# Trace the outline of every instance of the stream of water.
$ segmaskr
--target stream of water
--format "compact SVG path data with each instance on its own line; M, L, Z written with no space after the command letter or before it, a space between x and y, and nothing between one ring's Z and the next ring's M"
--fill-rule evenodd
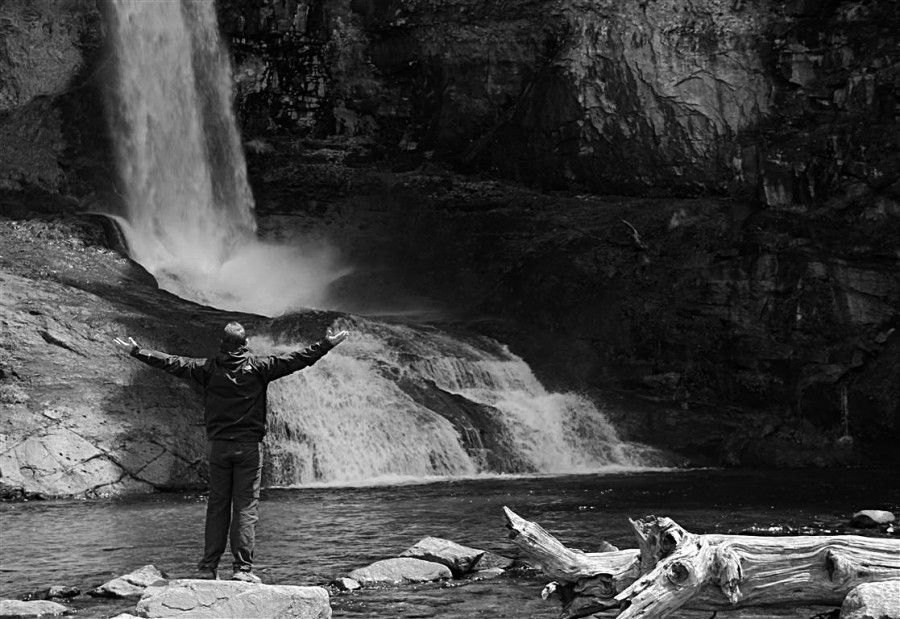
M116 77L108 99L107 112L116 149L118 173L125 198L125 213L109 213L122 229L132 258L154 275L162 289L213 307L274 315L302 307L324 307L327 285L348 272L327 242L320 239L289 246L259 239L241 139L231 105L232 83L230 59L219 35L215 3L202 0L112 0L109 4L110 39L115 53Z
M257 553L258 573L269 584L323 585L357 567L397 555L425 536L435 536L512 557L520 556L506 536L502 506L540 524L568 546L592 552L602 539L623 548L636 547L628 519L652 514L668 516L695 533L738 533L750 527L787 527L805 534L880 534L850 529L845 526L853 512L866 508L900 511L900 484L894 470L729 471L724 469L555 476L498 476L358 487L325 485L265 490L261 506ZM202 543L204 496L156 495L111 501L61 501L0 504L2 567L0 598L16 597L56 584L76 586L84 590L150 563L174 577L191 577ZM557 618L560 604L541 600L540 593L547 579L531 570L488 580L366 589L350 593L332 593L331 604L335 618L388 619L426 617L447 619L490 618ZM83 618L107 617L134 609L134 601L93 600L82 595L72 604ZM726 613L722 617L786 617L806 619L828 608L804 608ZM711 614L684 611L676 617L707 619Z

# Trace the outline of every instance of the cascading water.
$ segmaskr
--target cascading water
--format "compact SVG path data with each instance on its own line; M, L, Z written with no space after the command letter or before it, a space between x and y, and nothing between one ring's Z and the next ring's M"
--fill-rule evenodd
M112 0L110 14L117 66L116 87L108 105L127 213L115 217L124 232L131 256L156 277L161 287L183 297L220 308L275 315L303 307L319 307L325 302L327 286L348 271L337 264L335 252L321 244L304 248L262 242L257 239L253 198L247 179L246 165L231 105L232 80L229 60L219 38L214 2L203 0Z
M382 478L473 475L483 473L571 473L645 467L657 456L647 447L621 441L602 413L587 399L575 394L550 393L540 384L526 363L492 340L476 337L461 339L436 329L380 323L355 317L345 325L355 335L311 369L282 379L270 385L269 484L294 485L316 482L341 483ZM250 345L256 350L277 351L270 340L255 338ZM422 393L446 394L453 404L443 406L441 397L422 397ZM494 434L486 446L485 427Z
M601 412L583 397L546 392L523 361L487 338L457 338L432 328L391 325L351 317L353 336L314 367L271 384L267 480L269 484L342 483L382 478L473 475L480 473L555 473L592 471L607 467L639 466L647 462L646 449L621 442ZM110 100L110 116L127 206L126 215L118 217L132 256L155 276L162 287L182 297L216 307L271 316L327 305L327 286L346 273L327 247L279 246L257 240L253 201L231 105L231 72L219 38L213 2L205 0L112 0L112 21L118 67L116 95ZM250 342L256 353L278 350L272 342L261 337Z

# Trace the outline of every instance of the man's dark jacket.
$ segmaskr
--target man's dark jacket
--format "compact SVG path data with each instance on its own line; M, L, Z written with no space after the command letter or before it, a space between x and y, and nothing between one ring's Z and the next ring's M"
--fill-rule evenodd
M220 350L215 358L190 358L171 355L150 349L135 347L131 352L132 356L153 367L164 370L178 377L191 379L203 387L205 420L208 439L255 442L261 442L266 432L267 386L272 381L312 365L334 347L325 339L299 351L277 356L258 356L251 354L245 346L233 351Z

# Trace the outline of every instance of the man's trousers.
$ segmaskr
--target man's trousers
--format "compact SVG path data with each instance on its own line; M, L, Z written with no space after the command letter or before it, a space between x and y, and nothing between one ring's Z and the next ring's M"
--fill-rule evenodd
M246 571L252 569L255 544L255 527L257 522L263 458L263 443L210 440L208 445L209 475L209 493L205 529L205 551L199 567L217 569L220 559L224 552L229 538L233 558L233 569Z

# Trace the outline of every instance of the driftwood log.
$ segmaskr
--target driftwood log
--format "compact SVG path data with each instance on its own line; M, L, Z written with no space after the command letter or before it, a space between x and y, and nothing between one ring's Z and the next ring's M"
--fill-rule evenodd
M638 520L630 520L638 541L638 549L591 553L568 548L537 524L525 520L504 506L510 539L526 556L530 563L556 581L545 587L543 596L558 595L563 604L562 619L573 619L606 610L616 610L618 619L654 618L664 619L680 608L699 610L725 610L758 606L829 605L839 606L848 592L859 584L900 578L900 540L849 535L770 537L735 535L701 535L689 533L669 518L651 516Z

